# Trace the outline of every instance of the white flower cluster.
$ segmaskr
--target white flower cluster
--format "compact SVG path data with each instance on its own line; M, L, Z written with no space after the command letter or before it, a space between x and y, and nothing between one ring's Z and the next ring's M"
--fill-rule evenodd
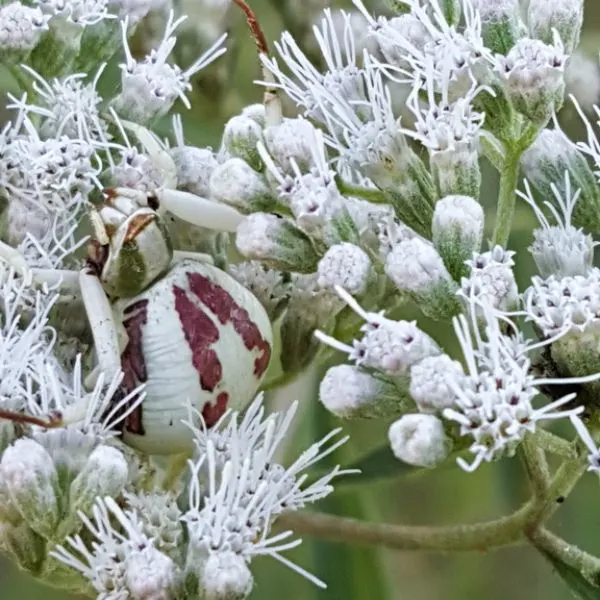
M337 351L349 361L330 367L320 384L319 400L337 418L386 420L393 455L412 466L434 468L451 457L466 471L524 450L544 421L569 419L588 451L589 470L600 471L595 425L600 375L600 272L593 262L600 226L600 142L580 106L588 141L573 144L556 124L565 89L565 66L577 45L583 20L583 2L531 2L524 12L516 0L391 0L392 15L373 15L365 0L353 0L354 12L336 11L317 0L299 11L292 1L281 2L289 28L270 52L258 18L244 1L178 2L178 13L164 0L15 0L0 7L0 61L15 78L0 146L0 549L37 577L106 600L241 599L255 587L251 561L268 555L320 586L326 585L284 556L301 542L292 531L277 532L275 520L329 495L333 480L354 470L314 471L314 467L346 441L337 428L285 465L280 452L293 439L292 421L298 405L268 415L261 391L285 384L313 365L331 364ZM226 68L203 71L224 54L231 11L243 9L259 53L264 103L246 106L225 123L218 148L197 147L188 142L179 107L190 108L198 88L206 88L221 102L230 86ZM537 223L530 248L538 273L523 286L521 255L508 247L514 219L532 208ZM492 217L482 184L484 156L500 175L498 204ZM440 343L442 324L452 325L456 344ZM305 39L307 19L313 20L314 41ZM173 134L164 140L163 124L171 122ZM301 113L287 112L286 95Z

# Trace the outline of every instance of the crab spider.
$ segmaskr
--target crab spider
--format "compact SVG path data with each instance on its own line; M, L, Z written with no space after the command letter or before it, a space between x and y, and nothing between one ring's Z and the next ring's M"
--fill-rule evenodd
M5 244L0 245L0 256L16 268L27 269L37 284L48 283L80 293L94 340L97 366L85 383L90 386L101 372L108 379L123 371L122 390L126 395L144 383L146 398L123 422L122 441L148 454L173 454L192 449L192 432L184 423L193 407L209 428L229 409L241 409L254 397L269 363L272 343L271 325L265 310L253 294L213 264L210 255L173 251L168 232L160 215L150 207L139 208L129 195L116 193L99 211L91 211L94 239L90 246L88 266L79 272L29 269L20 253Z

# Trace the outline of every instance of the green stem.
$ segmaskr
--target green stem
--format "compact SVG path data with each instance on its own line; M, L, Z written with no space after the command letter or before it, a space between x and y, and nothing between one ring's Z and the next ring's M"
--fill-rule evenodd
M501 174L497 208L496 223L493 236L492 247L497 245L506 246L511 230L515 210L516 198L516 190L518 182L519 164L521 153L519 149L512 148L507 150Z
M389 201L386 196L381 190L374 188L370 188L350 183L337 176L336 181L337 187L341 194L348 196L352 196L364 199L374 204L387 204Z
M592 578L596 578L600 570L600 559L588 553L574 545L570 544L558 536L543 528L540 528L530 534L528 537L532 545L544 554L548 555L561 561L579 572L585 577Z
M583 456L574 460L568 460L563 462L556 472L544 497L541 501L536 503L534 510L531 511L526 525L527 531L532 532L539 528L540 525L548 520L571 492L583 474L585 473L587 465L587 457Z
M550 473L544 450L537 445L535 440L528 436L523 441L520 449L523 462L531 487L534 500L544 498L550 485Z
M278 519L278 526L300 533L332 541L384 547L400 550L414 550L443 552L460 551L480 551L519 543L522 539L524 526L527 521L532 505L526 505L511 515L487 522L468 525L461 525L442 527L410 526L362 522L358 520L317 513L285 513Z
M546 430L540 428L529 436L531 440L546 452L566 459L573 460L577 458L577 453L576 449L569 441Z

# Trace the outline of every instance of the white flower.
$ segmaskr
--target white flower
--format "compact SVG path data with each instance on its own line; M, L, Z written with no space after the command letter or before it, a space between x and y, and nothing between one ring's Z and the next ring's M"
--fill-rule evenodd
M241 263L230 265L228 271L234 278L252 292L266 309L272 321L279 314L281 309L290 295L290 283L285 281L284 276L282 272L264 267L259 261L246 261Z
M420 95L421 90L415 86L406 104L416 118L415 131L408 129L403 129L404 133L421 142L429 151L431 156L441 153L466 153L478 150L479 133L484 123L485 115L472 109L472 103L475 98L484 88L478 87L475 81L462 97L451 100L449 94L449 85L442 85L441 93L434 85L435 81L431 75L434 65L429 61L425 66L428 76L425 85L425 90L428 102L426 107L422 106Z
M355 340L351 346L341 342L319 331L314 334L322 342L346 354L356 365L375 369L391 376L404 376L408 374L411 366L425 357L439 354L439 348L435 341L417 327L416 322L400 321L395 321L385 318L382 313L373 313L365 311L358 304L344 289L338 286L336 290L339 296L360 316L367 322L360 328L364 335L360 340Z
M177 567L173 561L155 548L152 541L144 534L140 523L132 512L122 510L112 498L97 499L93 512L93 521L80 512L80 518L95 540L88 546L79 535L67 538L67 545L59 545L50 555L79 572L88 579L98 593L101 600L145 600L149 598L168 598L178 583L179 575Z
M317 481L303 488L305 477L304 472L311 466L337 449L347 438L329 443L341 430L335 430L303 452L293 464L286 468L277 463L276 451L284 439L298 405L294 403L284 414L272 414L265 418L260 395L240 422L238 413L228 413L210 430L192 428L195 434L198 458L190 464L192 475L189 498L190 508L183 517L189 534L188 568L203 573L204 563L210 556L222 556L231 551L248 562L256 555L269 555L323 588L324 584L282 556L281 552L296 547L301 540L288 541L292 531L270 536L271 523L285 510L297 510L329 494L332 490L331 479L346 473L338 467Z
M429 0L426 5L417 0L409 0L411 15L416 20L408 30L403 27L395 27L393 23L381 18L376 20L370 14L361 0L352 0L356 7L362 12L390 58L402 55L401 67L392 64L388 65L391 76L396 71L400 73L402 81L411 81L415 86L420 87L431 79L440 91L448 85L448 93L452 99L458 98L471 88L474 74L481 72L491 63L492 55L483 42L481 19L469 0L460 0L465 24L461 32L447 22L439 0ZM417 22L421 24L423 29L415 39L414 32ZM403 66L408 63L408 69Z
M35 4L40 7L43 12L53 17L59 17L82 28L89 25L93 25L105 19L114 18L114 16L108 13L108 0L70 0L67 2L64 0L34 0Z
M551 188L556 202L544 201L543 205L548 209L556 221L556 225L552 225L535 201L528 182L525 179L525 193L517 191L517 194L531 206L542 228L534 229L534 241L529 249L534 258L541 276L546 277L553 275L557 277L566 276L586 275L592 267L594 248L596 244L591 235L585 234L581 228L575 228L571 222L574 208L580 196L580 190L572 192L570 177L568 170L565 174L564 197L555 185L551 183Z
M479 299L483 304L503 310L507 310L513 307L518 299L518 289L512 268L515 264L513 258L514 252L505 250L501 246L496 246L490 251L480 254L474 253L473 258L466 263L471 269L469 276L462 279L459 295L468 301L472 299Z
M547 337L555 337L565 332L581 332L598 326L600 310L600 270L594 266L584 277L580 275L563 277L551 275L545 279L538 277L532 277L532 286L524 293L525 310L528 320L532 321L543 333Z
M21 66L33 79L33 88L37 95L36 100L38 104L29 104L10 95L13 104L7 107L20 110L27 114L32 113L42 117L38 130L43 138L59 138L64 135L70 138L83 140L93 146L106 147L109 137L106 123L100 115L99 105L103 101L96 89L105 65L100 67L89 84L84 82L88 77L88 73L77 73L48 81L42 75L26 65Z
M292 74L293 78L285 74L279 67L277 60L263 56L262 60L267 69L272 72L277 82L275 84L262 82L266 85L275 85L289 95L296 104L304 108L306 115L324 123L324 113L328 108L322 105L321 91L327 96L341 96L350 102L362 100L364 96L361 70L358 65L356 48L351 15L342 11L344 26L340 36L335 25L331 10L326 9L320 27L314 26L313 31L326 66L326 71L323 75L308 59L290 33L286 32L282 35L281 42L275 44L277 51Z
M31 413L42 415L52 415L61 422L63 427L75 430L96 441L105 441L119 434L119 428L128 416L139 407L145 398L142 385L127 394L123 394L121 386L124 375L120 371L110 380L106 380L104 373L99 375L92 390L88 392L83 385L81 358L78 355L70 379L66 380L59 378L54 365L49 362L39 366L40 390L36 408L30 407Z
M501 332L498 317L494 316L489 307L479 305L474 301L470 307L471 319L482 308L485 322L485 338L481 337L475 320L472 329L464 314L454 319L454 328L467 365L466 375L449 379L449 385L456 398L454 406L443 411L443 417L459 424L461 435L470 436L473 440L469 449L474 456L471 465L459 457L458 462L464 470L473 471L482 463L512 452L527 433L535 431L538 421L553 420L578 414L583 407L565 409L564 406L575 398L574 393L535 409L533 402L540 394L540 386L592 381L600 378L600 374L578 379L536 379L530 372L530 362L526 353L546 343L529 346L524 345L519 337L516 344L512 337ZM513 323L503 316L502 325L510 331L518 331Z
M120 116L142 124L153 118L165 115L178 97L188 109L191 106L186 95L192 88L190 81L191 77L214 61L226 51L223 45L227 35L221 36L204 54L185 70L167 61L178 39L172 34L187 17L183 16L175 20L172 11L165 27L164 36L159 46L139 62L133 57L127 41L127 19L122 24L123 40L126 62L120 66L122 71L121 92L115 99L113 105Z
M34 48L40 39L44 31L48 31L48 22L51 15L44 15L40 9L26 6L17 1L5 5L0 8L0 47L4 52L14 50L30 50Z

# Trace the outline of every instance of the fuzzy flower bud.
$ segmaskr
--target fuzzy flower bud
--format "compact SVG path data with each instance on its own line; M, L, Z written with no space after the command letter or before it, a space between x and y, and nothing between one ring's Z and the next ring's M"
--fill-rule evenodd
M173 560L149 544L133 552L129 553L125 560L125 584L132 600L161 600L171 598L178 581L177 567Z
M212 199L235 208L244 213L250 213L260 211L268 211L274 206L275 199L264 177L253 169L249 164L240 158L232 158L215 168L210 179L210 192Z
M246 106L242 111L241 116L252 119L253 120L264 129L266 122L266 111L265 107L263 103L259 103Z
M293 274L291 280L289 302L281 324L281 361L284 372L297 373L309 365L319 349L319 343L315 336L315 331L320 328L330 330L336 322L336 317L344 307L343 301L331 290L318 286L316 273L309 274Z
M103 497L108 496L117 497L126 485L128 478L128 466L123 454L115 448L105 445L100 445L93 450L82 470L73 481L70 488L70 508L73 514L79 511L87 513L93 505L97 497Z
M548 45L538 40L523 38L517 42L505 58L500 60L499 68L504 79L507 92L516 110L526 116L534 123L540 125L545 125L553 114L562 107L565 86L564 73L566 58L560 39L556 39L554 45Z
M271 214L257 212L246 217L237 228L236 245L240 253L247 258L259 260L276 269L301 273L309 273L314 271L317 266L319 258L309 237L299 229L288 219Z
M334 288L339 285L355 296L364 294L374 277L374 273L370 258L362 249L353 244L343 242L332 246L320 260L317 268L318 278L318 285L323 288Z
M210 194L210 179L213 172L219 164L213 152L209 149L181 145L173 148L169 151L171 157L175 165L177 176L177 188L194 194L203 197L208 197Z
M43 564L47 557L46 540L35 532L26 522L15 525L0 523L0 548L7 551L16 562L19 567L26 571L33 573Z
M590 232L600 232L600 190L597 185L594 175L583 154L578 151L562 131L555 129L544 129L539 134L533 144L523 155L521 161L521 166L527 179L546 201L551 202L559 211L561 207L556 204L556 196L551 186L555 186L559 194L564 197L566 193L566 185L565 172L569 173L570 182L574 191L580 190L580 196L573 210L572 223L575 227L581 227Z
M151 539L158 550L175 559L179 551L179 545L183 536L183 528L181 520L182 514L177 504L175 494L158 492L148 493L139 492L135 494L126 494L129 507L138 515L144 535Z
M229 273L246 288L252 292L255 297L259 300L269 315L271 322L275 322L282 313L286 306L291 291L291 287L290 283L286 281L282 272L272 269L268 269L258 261L247 261L229 266Z
M222 141L223 145L223 149L233 156L242 159L257 171L261 169L262 165L262 161L257 149L258 142L263 141L262 127L253 119L247 116L237 115L228 121L225 126Z
M565 195L561 194L556 186L551 186L554 198L553 204L546 200L544 204L551 209L556 223L551 225L551 221L536 203L527 180L525 182L525 193L519 191L516 193L533 208L540 224L539 228L534 229L534 241L529 249L534 258L539 272L543 277L558 276L569 276L586 275L592 267L593 261L594 241L591 235L583 233L582 229L573 227L571 220L574 208L577 204L580 196L580 190L573 193L571 188L570 175L567 170L564 181Z
M455 398L451 382L458 380L464 376L461 364L457 361L453 360L445 354L427 357L412 366L410 373L410 393L421 413L440 413L454 404Z
M519 18L520 9L518 0L475 0L473 3L474 7L479 13L482 24L482 35L485 46L497 53L505 55L514 45L519 36L519 32L521 28L520 17Z
M242 600L250 594L253 586L253 577L242 555L229 551L223 551L210 554L203 566L200 585L203 591L203 597L207 600Z
M2 63L14 63L18 60L23 60L28 53L34 48L39 41L44 31L48 30L49 15L44 15L40 9L25 6L19 2L14 2L0 7L0 48L3 54Z
M568 55L578 46L584 15L584 0L530 0L527 17L530 35L546 43L552 44L555 29L558 33Z
M330 368L327 372L320 385L319 398L324 407L337 417L348 419L373 418L385 418L396 417L406 411L410 404L410 400L407 395L405 389L391 383L380 377L375 377L358 367L350 365L342 364Z
M490 251L479 254L474 254L472 259L466 262L470 270L469 276L462 279L460 294L469 305L473 298L484 304L502 310L510 310L514 308L518 300L518 288L513 270L514 262L513 258L514 252L504 250L501 246L496 246Z
M281 124L268 127L264 132L265 145L276 164L286 175L295 175L293 164L297 166L301 173L307 173L313 165L314 160L315 130L313 125L305 119L301 118L295 119L284 119Z
M415 15L409 13L387 20L386 27L379 31L374 32L381 53L389 64L401 68L410 68L410 63L407 59L407 54L405 48L396 41L395 37L405 40L416 48L423 47L426 43L431 41L431 36L422 20ZM389 34L393 31L393 35Z
M445 319L459 313L459 305L455 296L457 285L452 279L442 259L434 247L425 240L418 238L412 238L399 243L387 257L384 270L400 291L408 292L427 316L437 319Z
M483 207L474 199L467 196L447 196L436 203L432 224L432 242L442 257L449 272L457 282L469 271L464 262L475 253L479 251L483 237L484 219Z
M60 519L58 500L60 494L58 474L50 454L38 443L31 439L23 438L18 440L3 453L0 465L0 473L5 481L6 487L13 502L29 526L38 533L45 537L51 537Z
M451 442L445 433L442 421L433 415L421 414L410 414L402 417L390 426L388 436L394 455L399 459L413 466L433 468L447 458L451 449Z

